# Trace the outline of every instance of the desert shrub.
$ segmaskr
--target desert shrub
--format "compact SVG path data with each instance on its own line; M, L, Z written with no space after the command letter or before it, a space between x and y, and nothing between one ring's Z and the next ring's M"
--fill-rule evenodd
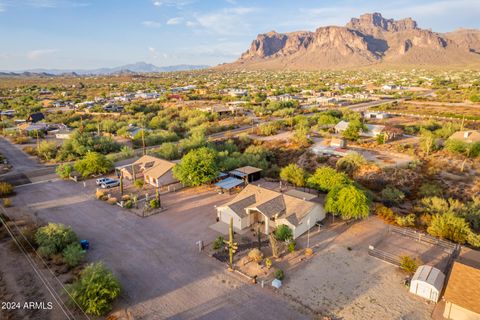
M41 142L40 143L37 148L37 153L40 158L47 161L52 159L55 158L57 151L57 146L55 142L53 141L47 141L45 140Z
M268 268L266 269L270 269L272 265L272 260L270 258L266 258L265 261L265 266Z
M291 241L290 243L289 241L288 247L288 251L292 253L295 251L296 247L296 243L295 241Z
M26 153L30 155L35 156L37 155L37 148L36 148L32 146L26 146L21 149Z
M61 224L50 223L43 227L39 228L35 234L35 241L39 248L38 247L39 254L47 258L49 258L53 255L61 252L69 245L78 241L78 239L76 235L71 228Z
M413 275L417 269L420 263L419 261L410 257L405 255L400 257L400 268L410 275Z
M396 216L395 219L395 223L403 227L411 227L415 226L416 216L415 214L409 214L405 216Z
M337 169L346 172L350 174L354 173L357 169L363 165L367 164L367 161L364 156L359 153L355 152L350 152L342 158L337 161L336 165Z
M108 197L107 203L111 205L115 205L117 202L118 201L117 198L113 197L109 198Z
M225 239L221 236L218 236L213 243L213 248L214 250L218 250L224 247L225 243L224 242Z
M465 243L469 234L472 232L468 223L464 218L456 216L454 213L448 212L443 214L437 214L433 216L430 226L427 228L427 232L432 235L442 238L448 239L461 244Z
M26 144L30 142L30 137L26 136L18 136L13 138L13 142L16 144Z
M63 262L69 266L70 267L74 267L80 264L80 262L84 259L85 253L85 252L81 247L79 243L73 243L69 245L63 250L62 256L63 254Z
M283 280L285 276L284 271L280 269L278 269L274 272L276 273L274 274L276 279L281 280Z
M3 206L7 208L12 206L12 200L10 198L6 198L4 199L3 200Z
M291 229L286 225L280 225L275 231L274 233L277 240L283 241L287 241L293 239L293 233Z
M353 185L347 185L349 186L337 187L329 191L326 198L325 205L325 209L329 212L335 215L339 215L343 220L354 219L364 219L368 217L370 212L370 200L365 193L365 192Z
M4 182L0 182L0 197L3 197L11 195L13 192L13 187L10 183Z
M442 195L442 188L439 186L435 184L429 183L425 183L420 186L420 187L418 191L418 195L421 197L441 197Z
M127 209L132 209L134 204L132 200L127 200L124 202L124 206L123 207Z
M253 248L255 249L250 250L248 254L248 257L250 260L258 263L262 261L263 257L263 253L257 248Z
M400 190L396 188L391 186L386 186L388 187L384 188L381 192L382 201L388 205L397 205L401 203L404 199L405 198L405 194Z
M73 166L70 164L60 164L56 169L56 173L60 178L64 179L68 179L73 170Z
M395 214L392 209L380 204L377 204L375 208L375 211L378 216L384 220L388 222L393 222L395 219Z
M472 246L476 248L480 248L480 234L477 234L471 231L467 237L467 242Z
M95 195L96 199L101 200L107 200L105 199L106 195L106 192L104 190L98 189L97 188Z
M155 209L160 207L160 203L158 199L152 199L149 204L150 206L150 208Z
M99 153L95 152L87 152L85 156L81 160L77 160L74 165L75 170L80 173L83 177L87 177L96 174L105 174L109 172L113 167L113 163L109 160L103 155Z
M110 270L109 270L101 263L95 263L87 266L80 274L80 278L67 288L72 299L88 314L99 316L103 315L111 310L113 302L119 295L121 289L118 281Z
M143 188L145 182L143 181L145 180L139 179L138 179L134 181L134 186L139 189Z

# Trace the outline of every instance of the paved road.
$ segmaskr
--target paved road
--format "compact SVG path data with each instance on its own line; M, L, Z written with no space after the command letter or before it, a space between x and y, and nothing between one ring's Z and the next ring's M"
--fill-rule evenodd
M43 166L40 164L21 150L16 147L17 146L12 145L9 141L2 137L0 137L0 152L7 158L9 162L13 167L13 171L19 172L23 171L27 171L37 169Z
M269 290L240 281L238 276L228 273L223 265L202 253L198 253L195 244L215 218L213 206L224 195L176 193L178 203L163 213L147 218L140 218L119 208L94 199L92 194L94 187L90 186L85 189L79 184L68 181L56 181L19 187L14 202L15 208L9 212L17 215L25 211L46 220L72 225L81 239L90 239L92 248L88 255L89 260L102 260L118 275L123 287L123 300L115 308L127 307L136 319L308 319L309 317L297 311L282 297ZM168 197L163 199L164 203L169 203Z

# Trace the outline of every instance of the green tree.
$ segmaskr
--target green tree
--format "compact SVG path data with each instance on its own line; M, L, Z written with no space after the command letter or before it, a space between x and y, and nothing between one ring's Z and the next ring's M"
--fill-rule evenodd
M280 174L280 178L285 181L291 183L296 186L301 187L305 186L305 182L306 172L302 168L295 164L289 164L289 165L281 169Z
M388 205L397 205L401 203L404 199L405 198L405 194L400 190L396 188L391 186L386 186L388 187L384 188L381 192L382 201Z
M73 170L73 166L71 164L65 163L67 164L61 164L56 167L56 173L60 178L64 179L68 179Z
M355 120L350 121L345 131L343 131L342 136L346 139L353 141L357 141L360 137L360 131L367 131L367 127L359 120L357 119L353 119Z
M370 201L363 191L352 185L349 185L341 187L337 187L331 190L327 195L325 205L325 209L329 212L335 215L340 215L342 219L346 220L351 219L356 219L367 218L370 212Z
M286 225L281 225L277 227L274 233L276 238L277 239L281 241L288 241L293 239L293 233L291 229Z
M84 177L88 177L95 174L105 174L113 169L113 163L109 160L103 155L95 152L87 152L83 159L76 161L74 165L75 170L79 173Z
M155 150L155 154L159 156L161 158L168 160L175 160L179 158L179 151L177 146L173 143L163 143L159 148Z
M57 150L57 146L55 142L53 141L48 141L44 140L39 143L37 150L37 153L40 158L44 160L48 161L55 158Z
M309 177L307 181L309 186L315 189L322 191L327 192L335 188L351 184L351 180L344 173L340 173L330 167L324 166L317 169L313 175Z
M181 162L174 167L173 172L174 176L182 183L189 186L198 186L210 182L218 176L219 171L216 162L216 155L214 151L208 148L204 147L199 149L193 150L186 154L181 160Z
M461 244L465 243L471 231L469 224L465 220L464 218L457 216L451 212L447 212L443 214L435 214L432 218L431 225L427 228L427 232L432 235L442 238L448 239Z
M309 131L306 127L302 126L295 130L293 137L292 142L299 146L304 148L309 146L311 142L311 141L308 136Z
M113 302L119 295L121 289L118 281L110 270L109 270L101 263L89 264L83 271L82 271L78 280L68 287L68 291L72 299L88 314L96 316L100 316L105 314L111 310Z

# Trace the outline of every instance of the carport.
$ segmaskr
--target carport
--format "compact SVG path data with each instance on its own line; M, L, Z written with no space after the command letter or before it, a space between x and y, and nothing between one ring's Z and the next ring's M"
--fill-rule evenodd
M232 189L243 184L244 182L245 181L236 178L230 177L227 178L222 180L214 184L216 186L221 189L222 193L225 190L229 191L230 193L231 189Z

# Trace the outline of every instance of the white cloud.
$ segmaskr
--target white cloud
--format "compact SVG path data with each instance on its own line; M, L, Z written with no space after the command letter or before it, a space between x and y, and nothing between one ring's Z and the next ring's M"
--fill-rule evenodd
M171 18L167 20L166 24L169 25L175 25L180 24L183 20L183 18L179 17L173 17L175 18Z
M175 7L180 8L194 2L194 0L156 0L152 2L154 6L160 7L162 6Z
M257 8L247 7L235 7L233 8L225 8L219 11L203 14L196 14L194 21L188 21L186 26L194 27L198 26L211 33L226 35L233 35L245 33L245 30L251 26L245 21L244 17L248 14L259 10Z
M29 6L40 8L47 8L68 7L83 7L91 5L89 3L73 0L27 0L22 4ZM21 4L23 3L19 0L17 4Z
M0 12L4 12L5 10L5 9L4 5L0 3Z
M38 49L30 51L29 51L26 56L29 60L36 60L46 55L48 55L54 53L58 51L57 49Z
M161 26L161 23L160 23L156 21L143 21L142 24L143 25L146 27L153 28L157 28Z

